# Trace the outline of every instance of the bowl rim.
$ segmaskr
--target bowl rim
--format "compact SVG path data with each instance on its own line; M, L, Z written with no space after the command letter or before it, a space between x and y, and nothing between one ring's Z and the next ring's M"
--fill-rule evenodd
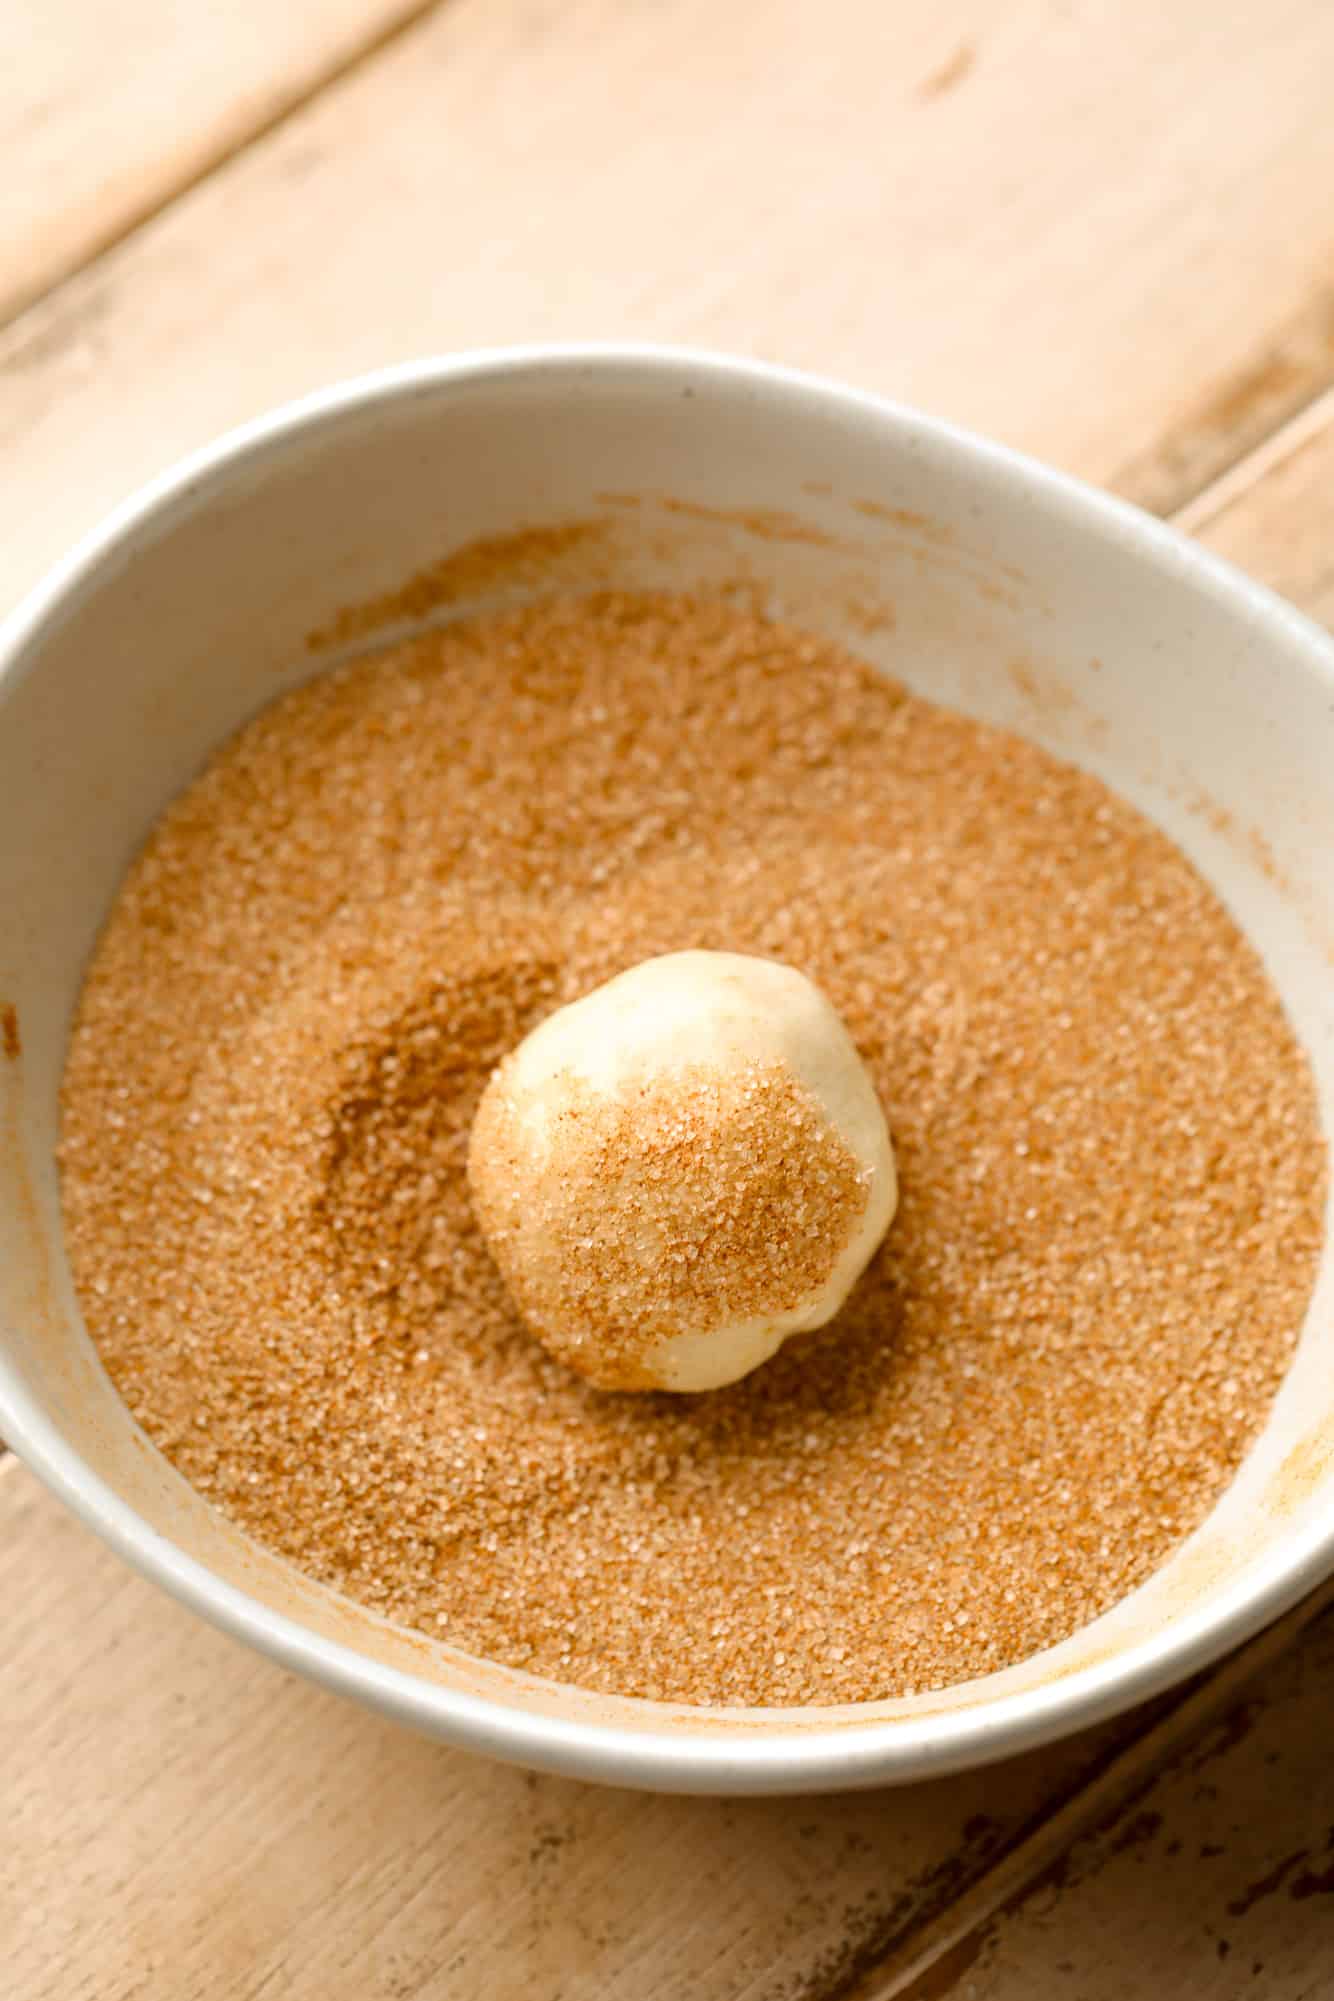
M1096 1723L1191 1675L1280 1615L1334 1569L1334 1522L1311 1521L1241 1569L1204 1609L1186 1613L1120 1650L1025 1690L913 1716L805 1725L765 1709L730 1736L721 1727L701 1735L672 1722L644 1729L549 1716L383 1664L260 1603L157 1532L66 1443L14 1371L0 1357L0 1434L47 1487L126 1562L202 1617L287 1668L446 1742L496 1758L588 1780L665 1791L752 1794L852 1789L934 1776L1010 1756ZM888 399L809 372L685 346L611 341L507 346L404 361L340 381L232 428L140 486L73 546L0 624L0 684L11 687L28 668L46 628L96 584L104 565L128 559L162 517L222 494L232 477L335 419L437 393L532 378L576 392L580 382L609 380L677 395L705 383L722 394L761 394L894 432L901 449L985 476L1060 519L1119 545L1153 570L1193 582L1202 594L1297 654L1334 689L1334 640L1295 607L1166 523L1039 460Z

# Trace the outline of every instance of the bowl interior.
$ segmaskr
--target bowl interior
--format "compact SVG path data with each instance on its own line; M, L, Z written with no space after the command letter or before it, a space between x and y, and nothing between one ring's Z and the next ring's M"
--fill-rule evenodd
M1334 1106L1334 678L1321 640L1270 600L1129 516L995 453L874 405L787 377L684 361L566 357L563 362L409 371L245 438L128 512L12 629L0 707L0 994L16 1028L0 1061L0 1416L14 1441L121 1550L221 1619L425 1726L548 1763L593 1769L582 1730L758 1754L752 1782L780 1784L782 1746L807 1746L809 1783L831 1783L839 1732L876 1748L844 1777L890 1779L1009 1749L1139 1694L1275 1612L1329 1564L1334 1516L1334 1262L1327 1253L1298 1355L1262 1439L1210 1520L1135 1595L1063 1644L1008 1671L925 1697L836 1711L690 1710L564 1689L392 1628L268 1556L203 1504L138 1432L104 1376L84 1332L62 1251L53 1151L65 1040L83 966L124 867L157 814L221 738L275 694L367 640L366 622L346 609L377 599L383 631L560 586L749 581L783 614L836 635L925 694L1025 734L1104 777L1173 835L1222 894L1265 957L1313 1064L1327 1131ZM499 1713L536 1726L516 1740L485 1729ZM499 538L449 566L439 559L481 538ZM633 1749L612 1776L665 1778L635 1767ZM535 523L569 532L514 536ZM430 586L400 587L436 565Z

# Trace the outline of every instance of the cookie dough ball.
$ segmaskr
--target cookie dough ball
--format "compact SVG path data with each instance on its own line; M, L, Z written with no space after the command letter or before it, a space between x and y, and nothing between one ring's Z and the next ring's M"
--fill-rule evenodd
M601 1388L700 1391L732 1383L769 1358L789 1335L821 1326L837 1312L883 1236L897 1204L896 1173L884 1114L846 1028L817 987L796 970L768 959L691 950L644 962L544 1020L496 1070L482 1098L472 1130L468 1172L480 1228L523 1316L549 1350Z

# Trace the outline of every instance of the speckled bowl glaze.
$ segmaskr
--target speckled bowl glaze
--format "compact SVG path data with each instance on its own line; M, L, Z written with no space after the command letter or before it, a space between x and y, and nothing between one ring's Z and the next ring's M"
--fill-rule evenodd
M399 366L279 410L196 455L130 500L27 600L0 637L0 996L7 1028L0 1057L0 1431L40 1477L123 1557L195 1610L278 1661L429 1734L506 1759L623 1785L723 1793L793 1792L901 1782L1010 1754L1102 1718L1202 1666L1286 1608L1334 1565L1334 1259L1326 1255L1298 1353L1261 1439L1211 1517L1145 1586L1074 1638L1007 1671L913 1700L841 1708L696 1710L563 1688L392 1627L292 1571L214 1513L147 1443L112 1390L84 1330L64 1257L54 1155L62 1057L83 966L126 863L157 814L228 731L316 665L307 640L350 603L381 599L455 547L531 524L606 518L599 572L630 584L716 580L743 571L785 614L843 637L930 696L1026 734L1110 781L1168 831L1215 884L1263 955L1313 1063L1327 1129L1334 1103L1334 645L1286 605L1153 520L1022 457L852 390L754 364L661 349L594 348L489 353ZM482 562L454 611L581 579L576 555L538 576Z

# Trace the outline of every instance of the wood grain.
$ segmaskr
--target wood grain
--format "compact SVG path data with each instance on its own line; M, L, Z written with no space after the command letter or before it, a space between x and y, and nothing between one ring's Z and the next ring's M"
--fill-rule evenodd
M10 500L0 545L1 604L131 485L223 426L327 379L422 350L537 338L631 336L702 342L811 365L920 403L1170 506L1334 369L1319 304L1334 272L1334 122L1328 114L1334 11L1315 0L1274 0L1263 10L1218 8L1212 1L946 0L933 9L851 0L833 11L796 0L566 0L454 0L248 150L0 336L0 432ZM1277 403L1254 374L1266 355L1292 352Z
M1037 1886L1066 1880L1071 1852L1135 1808L1160 1771L1173 1768L1205 1741L1215 1742L1221 1756L1231 1745L1237 1716L1260 1699L1255 1692L1273 1670L1307 1645L1306 1629L1334 1614L1333 1578L1306 1601L1198 1681L1181 1699L1152 1721L1069 1800L1036 1825L1027 1839L1015 1845L934 1918L919 1926L883 1959L872 1975L838 2001L924 2001L938 1992L951 1992L958 1973L973 1966L981 1954L980 1940L993 1938L1008 1915L1029 1901Z
M874 1985L877 2001L1029 2001L1034 1995L1077 1995L1080 2001L1123 2001L1127 1995L1190 1996L1192 2001L1235 2001L1259 1995L1306 2001L1328 1994L1334 1972L1334 1767L1323 1753L1334 1674L1334 1616L1326 1615L1203 1734L1175 1754L1164 1771L1033 1878L1017 1895L915 1980Z
M156 0L7 0L4 19L4 79L0 94L0 322L120 237L422 10L422 0L234 0L226 5L165 6Z

